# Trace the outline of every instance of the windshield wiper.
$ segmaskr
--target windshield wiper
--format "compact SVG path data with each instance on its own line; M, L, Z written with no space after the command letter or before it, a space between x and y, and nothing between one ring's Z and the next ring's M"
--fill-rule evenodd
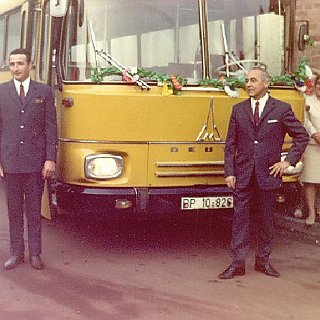
M127 67L124 66L119 62L115 59L103 49L98 50L96 44L95 34L93 28L91 20L89 22L91 40L95 54L98 55L110 64L115 67L125 75L131 82L135 83L143 89L149 90L151 88L150 87L147 83L140 79L136 79L137 75L132 74ZM97 63L97 58L96 60L96 65Z

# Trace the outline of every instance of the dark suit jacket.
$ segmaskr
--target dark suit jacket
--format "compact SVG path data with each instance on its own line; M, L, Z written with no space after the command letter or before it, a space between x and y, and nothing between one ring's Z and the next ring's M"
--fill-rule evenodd
M5 173L22 173L41 172L45 161L50 160L55 161L56 157L57 132L56 117L56 112L51 87L31 80L28 92L26 96L24 105L21 103L13 81L13 80L0 85L0 135L1 139L0 150L0 161Z
M291 148L286 158L291 165L295 165L300 159L309 140L308 134L302 124L295 117L290 105L276 99L269 97L262 114L260 118L258 129L255 129L250 99L244 101L234 106L232 112L230 120L225 149L225 176L236 176L236 187L242 189L249 185L253 173L255 175L260 188L266 190L275 189L281 187L282 183L281 177L274 177L270 175L269 167L275 163L281 160L282 145L287 132L293 139Z

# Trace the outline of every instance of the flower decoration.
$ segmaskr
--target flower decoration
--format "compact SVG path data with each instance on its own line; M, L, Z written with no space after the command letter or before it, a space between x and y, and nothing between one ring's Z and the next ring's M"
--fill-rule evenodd
M135 83L138 79L143 79L146 81L156 81L158 85L163 87L162 91L162 95L169 95L171 94L180 95L183 87L187 84L187 79L186 79L179 75L174 75L162 74L142 68L127 68L122 71L113 66L106 67L93 67L91 78L93 82L101 83L105 76L118 75L123 77L123 80L129 83ZM297 71L282 75L271 77L270 82L271 86L285 86L294 87L298 90L307 94L313 89L312 72L308 64L309 60L304 56L299 63ZM245 88L245 77L228 77L222 76L218 79L214 78L201 80L198 85L205 87L213 87L225 92L229 97L238 97L238 93L237 88Z
M133 74L132 70L130 70L127 68L125 68L122 72L122 76L124 81L131 83L136 83L139 79L139 75L136 74L132 75L130 74Z
M308 79L307 78L305 85L306 88L305 93L306 94L308 95L312 93L312 90L314 86L314 84L311 79L312 78Z
M181 91L181 90L183 86L176 77L177 76L170 76L170 79L173 86L174 90Z
M225 85L224 88L224 90L228 96L236 98L234 97L238 97L238 92L235 88L231 88L227 85Z
M168 83L165 81L164 81L162 86L162 90L161 94L164 96L167 96L173 94L173 89L171 88L169 88Z
M309 95L313 86L312 77L313 79L313 74L311 68L307 65L309 61L305 56L301 60L297 70L294 76L295 86L296 89Z
M315 46L315 44L313 40L309 35L305 34L303 37L304 42L310 46L313 47Z
M119 75L121 76L122 74L120 70L113 66L109 66L107 67L93 67L91 70L91 79L94 83L95 82L99 83L103 81L104 77L114 75Z
M287 74L278 76L273 76L270 80L270 84L273 86L291 86L291 87L295 85L295 82L293 78L294 78L294 74L293 73L289 73L291 74Z

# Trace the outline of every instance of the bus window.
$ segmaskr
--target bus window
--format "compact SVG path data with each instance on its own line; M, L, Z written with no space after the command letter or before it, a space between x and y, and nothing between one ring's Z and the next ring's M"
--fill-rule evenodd
M11 51L15 49L20 47L20 32L21 28L20 23L20 11L18 11L8 16L8 30L10 30L9 36L8 37L8 41L6 53L6 65L9 65L9 55Z
M245 0L241 1L241 6L237 6L238 0L221 1L217 0L208 0L208 12L209 20L208 24L209 42L209 50L211 66L211 77L217 77L216 71L223 71L222 66L226 64L225 57L225 53L228 51L232 53L229 57L229 62L235 72L240 71L234 60L238 59L243 60L243 66L247 69L253 65L263 63L271 75L279 75L284 72L285 42L285 24L286 14L285 9L290 1L286 0Z
M32 32L31 41L31 56L33 59L33 61L31 62L35 63L36 55L35 51L36 45L36 41L37 37L36 36L36 32ZM33 31L37 30L37 16L35 13L33 16L32 14L32 19L31 21L33 25L32 28Z
M49 2L46 2L45 6L43 10L42 28L41 41L41 47L40 62L39 66L40 66L39 74L40 76L40 80L46 80L47 74L46 74L48 67L48 54L47 54L50 41L50 17L49 8L50 10Z
M96 39L97 49L104 50L124 65L130 67L142 67L157 72L181 75L192 80L195 76L195 65L200 44L199 29L199 13L197 0L157 0L153 1L143 0L85 0L84 4L86 21L80 26L78 22L77 2L71 4L67 17L65 28L66 42L64 46L65 50L65 76L67 80L85 80L90 77L90 71L96 60L88 30L88 20L92 23ZM98 64L103 67L106 63L98 57Z
M4 61L3 62L4 54L3 56L4 52L4 17L0 17L0 67L3 67Z
M25 9L22 13L21 18L21 32L20 30L21 36L20 43L20 47L26 47L26 35L25 31L26 25L26 12Z

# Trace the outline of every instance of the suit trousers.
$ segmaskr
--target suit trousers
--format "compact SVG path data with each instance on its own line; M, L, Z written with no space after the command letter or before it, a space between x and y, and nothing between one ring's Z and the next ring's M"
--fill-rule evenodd
M10 242L10 251L13 256L23 255L25 250L24 241L24 211L27 219L28 242L29 256L41 255L41 201L44 184L41 172L36 173L5 173L4 179L5 183L9 222Z
M234 193L234 214L232 230L231 248L231 252L234 265L241 267L245 265L245 259L249 251L250 241L250 227L255 226L254 230L257 232L257 247L255 257L259 263L264 263L268 261L272 248L272 242L274 234L273 222L274 204L276 197L276 189L270 190L262 190L259 186L254 176L253 176L248 186L243 189L236 189Z

